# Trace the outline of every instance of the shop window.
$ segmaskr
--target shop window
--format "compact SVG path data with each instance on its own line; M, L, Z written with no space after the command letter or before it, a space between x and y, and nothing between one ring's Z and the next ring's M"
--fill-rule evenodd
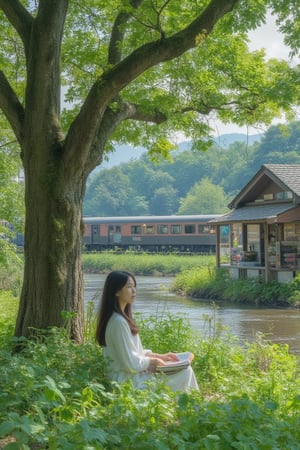
M228 224L224 225L220 225L220 242L219 246L220 260L220 264L229 264L230 262L230 228Z
M284 224L284 241L291 241L300 240L300 224L295 223L291 223L289 224Z
M261 229L260 224L247 224L246 229L246 248L243 255L243 261L249 265L259 265L261 262L261 250L262 242Z
M235 223L231 225L231 264L238 264L243 258L243 239L242 224L240 223Z

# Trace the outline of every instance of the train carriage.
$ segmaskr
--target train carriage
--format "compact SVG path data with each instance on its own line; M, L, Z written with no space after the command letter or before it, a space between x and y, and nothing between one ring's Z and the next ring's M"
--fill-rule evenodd
M129 249L154 252L169 251L191 252L204 253L215 253L216 245L215 226L209 222L218 215L195 215L177 216L173 216L144 216L122 217L84 217L84 222L85 226L83 240L84 247L88 251L99 251L117 248L123 250Z

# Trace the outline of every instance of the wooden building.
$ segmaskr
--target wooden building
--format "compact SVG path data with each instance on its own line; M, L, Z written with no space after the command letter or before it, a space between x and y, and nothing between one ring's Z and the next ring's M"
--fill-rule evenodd
M300 270L300 164L265 164L260 169L232 201L229 205L230 212L214 220L216 225L217 245L217 267L227 267L232 278L260 278L266 281L275 280L279 282L289 282Z

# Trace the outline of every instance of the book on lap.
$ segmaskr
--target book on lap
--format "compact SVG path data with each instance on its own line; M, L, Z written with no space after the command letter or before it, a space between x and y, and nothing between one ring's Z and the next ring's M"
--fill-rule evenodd
M187 368L191 363L191 353L189 352L184 352L180 353L176 353L176 354L179 359L178 361L171 361L167 363L163 366L158 366L157 369L159 372L168 373L176 372L183 369Z

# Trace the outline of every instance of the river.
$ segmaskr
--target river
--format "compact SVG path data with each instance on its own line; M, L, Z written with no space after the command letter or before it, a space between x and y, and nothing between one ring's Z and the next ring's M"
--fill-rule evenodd
M212 302L204 300L197 301L170 293L168 289L172 281L172 277L155 277L137 276L137 296L134 306L134 311L142 314L146 317L152 315L159 317L170 314L174 315L179 314L187 319L193 329L200 331L202 335L208 336L210 332L209 324L219 323L230 335L235 336L242 345L246 342L253 342L258 332L266 335L272 342L288 344L292 354L300 354L300 311L287 308L270 308L239 305L220 302L215 306ZM101 274L84 274L85 288L85 302L92 301L98 307L105 276Z

